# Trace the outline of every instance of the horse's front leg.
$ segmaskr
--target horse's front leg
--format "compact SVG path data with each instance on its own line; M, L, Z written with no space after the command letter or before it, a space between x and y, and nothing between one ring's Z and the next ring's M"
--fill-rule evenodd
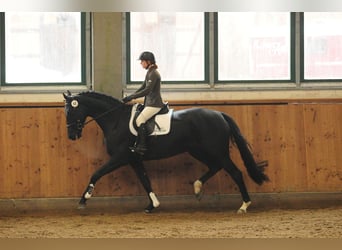
M148 195L148 196L150 202L148 206L146 207L144 211L147 213L151 213L153 209L159 206L161 204L160 203L152 189L151 185L150 180L147 174L143 164L141 160L135 160L130 163L136 174L143 186Z
M90 199L93 193L95 186L96 182L102 177L107 174L126 164L113 157L110 160L100 168L94 172L87 187L83 193L83 194L79 202L79 209L85 208L87 200Z

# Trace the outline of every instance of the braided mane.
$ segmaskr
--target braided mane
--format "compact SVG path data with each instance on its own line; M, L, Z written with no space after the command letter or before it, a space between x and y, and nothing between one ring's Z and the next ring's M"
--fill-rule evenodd
M107 95L106 94L92 91L87 91L85 92L79 93L79 96L83 96L96 99L100 99L106 102L108 102L108 104L115 105L121 104L123 103L119 100L111 96Z

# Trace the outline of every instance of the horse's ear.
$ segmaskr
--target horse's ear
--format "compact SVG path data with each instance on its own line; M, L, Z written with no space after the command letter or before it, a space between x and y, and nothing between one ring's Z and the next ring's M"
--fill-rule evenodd
M67 96L64 92L63 95L65 99L66 100L73 95L71 93L68 89L67 92Z

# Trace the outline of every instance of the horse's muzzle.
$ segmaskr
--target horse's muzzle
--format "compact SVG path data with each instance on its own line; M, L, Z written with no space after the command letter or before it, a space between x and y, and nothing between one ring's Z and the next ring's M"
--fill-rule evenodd
M68 134L68 138L72 140L76 140L82 137L80 136L82 135L80 131L79 131L75 133L70 133Z
M68 138L71 140L76 140L80 138L81 138L82 134L82 130L76 129L74 129L70 127L69 129L68 127Z
M80 138L79 136L74 134L75 135L70 135L68 136L70 140L76 140Z
M76 140L80 138L81 138L82 135L83 123L78 120L76 123L68 124L67 125L68 134L68 138L72 140Z

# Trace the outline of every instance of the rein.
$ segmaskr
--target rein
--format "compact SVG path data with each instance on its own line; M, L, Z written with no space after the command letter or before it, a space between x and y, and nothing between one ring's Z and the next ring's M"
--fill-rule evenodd
M87 124L100 118L108 114L109 113L110 113L119 108L120 108L120 106L116 106L118 107L115 107L102 113L103 114L99 114L98 116L91 119L84 123L83 126L87 125Z
M104 112L82 124L81 125L79 120L77 120L77 121L70 124L67 124L67 128L68 127L72 126L76 124L79 129L83 128L86 125L93 121L95 121L100 118L110 113L119 108L121 107L119 106L117 106Z

